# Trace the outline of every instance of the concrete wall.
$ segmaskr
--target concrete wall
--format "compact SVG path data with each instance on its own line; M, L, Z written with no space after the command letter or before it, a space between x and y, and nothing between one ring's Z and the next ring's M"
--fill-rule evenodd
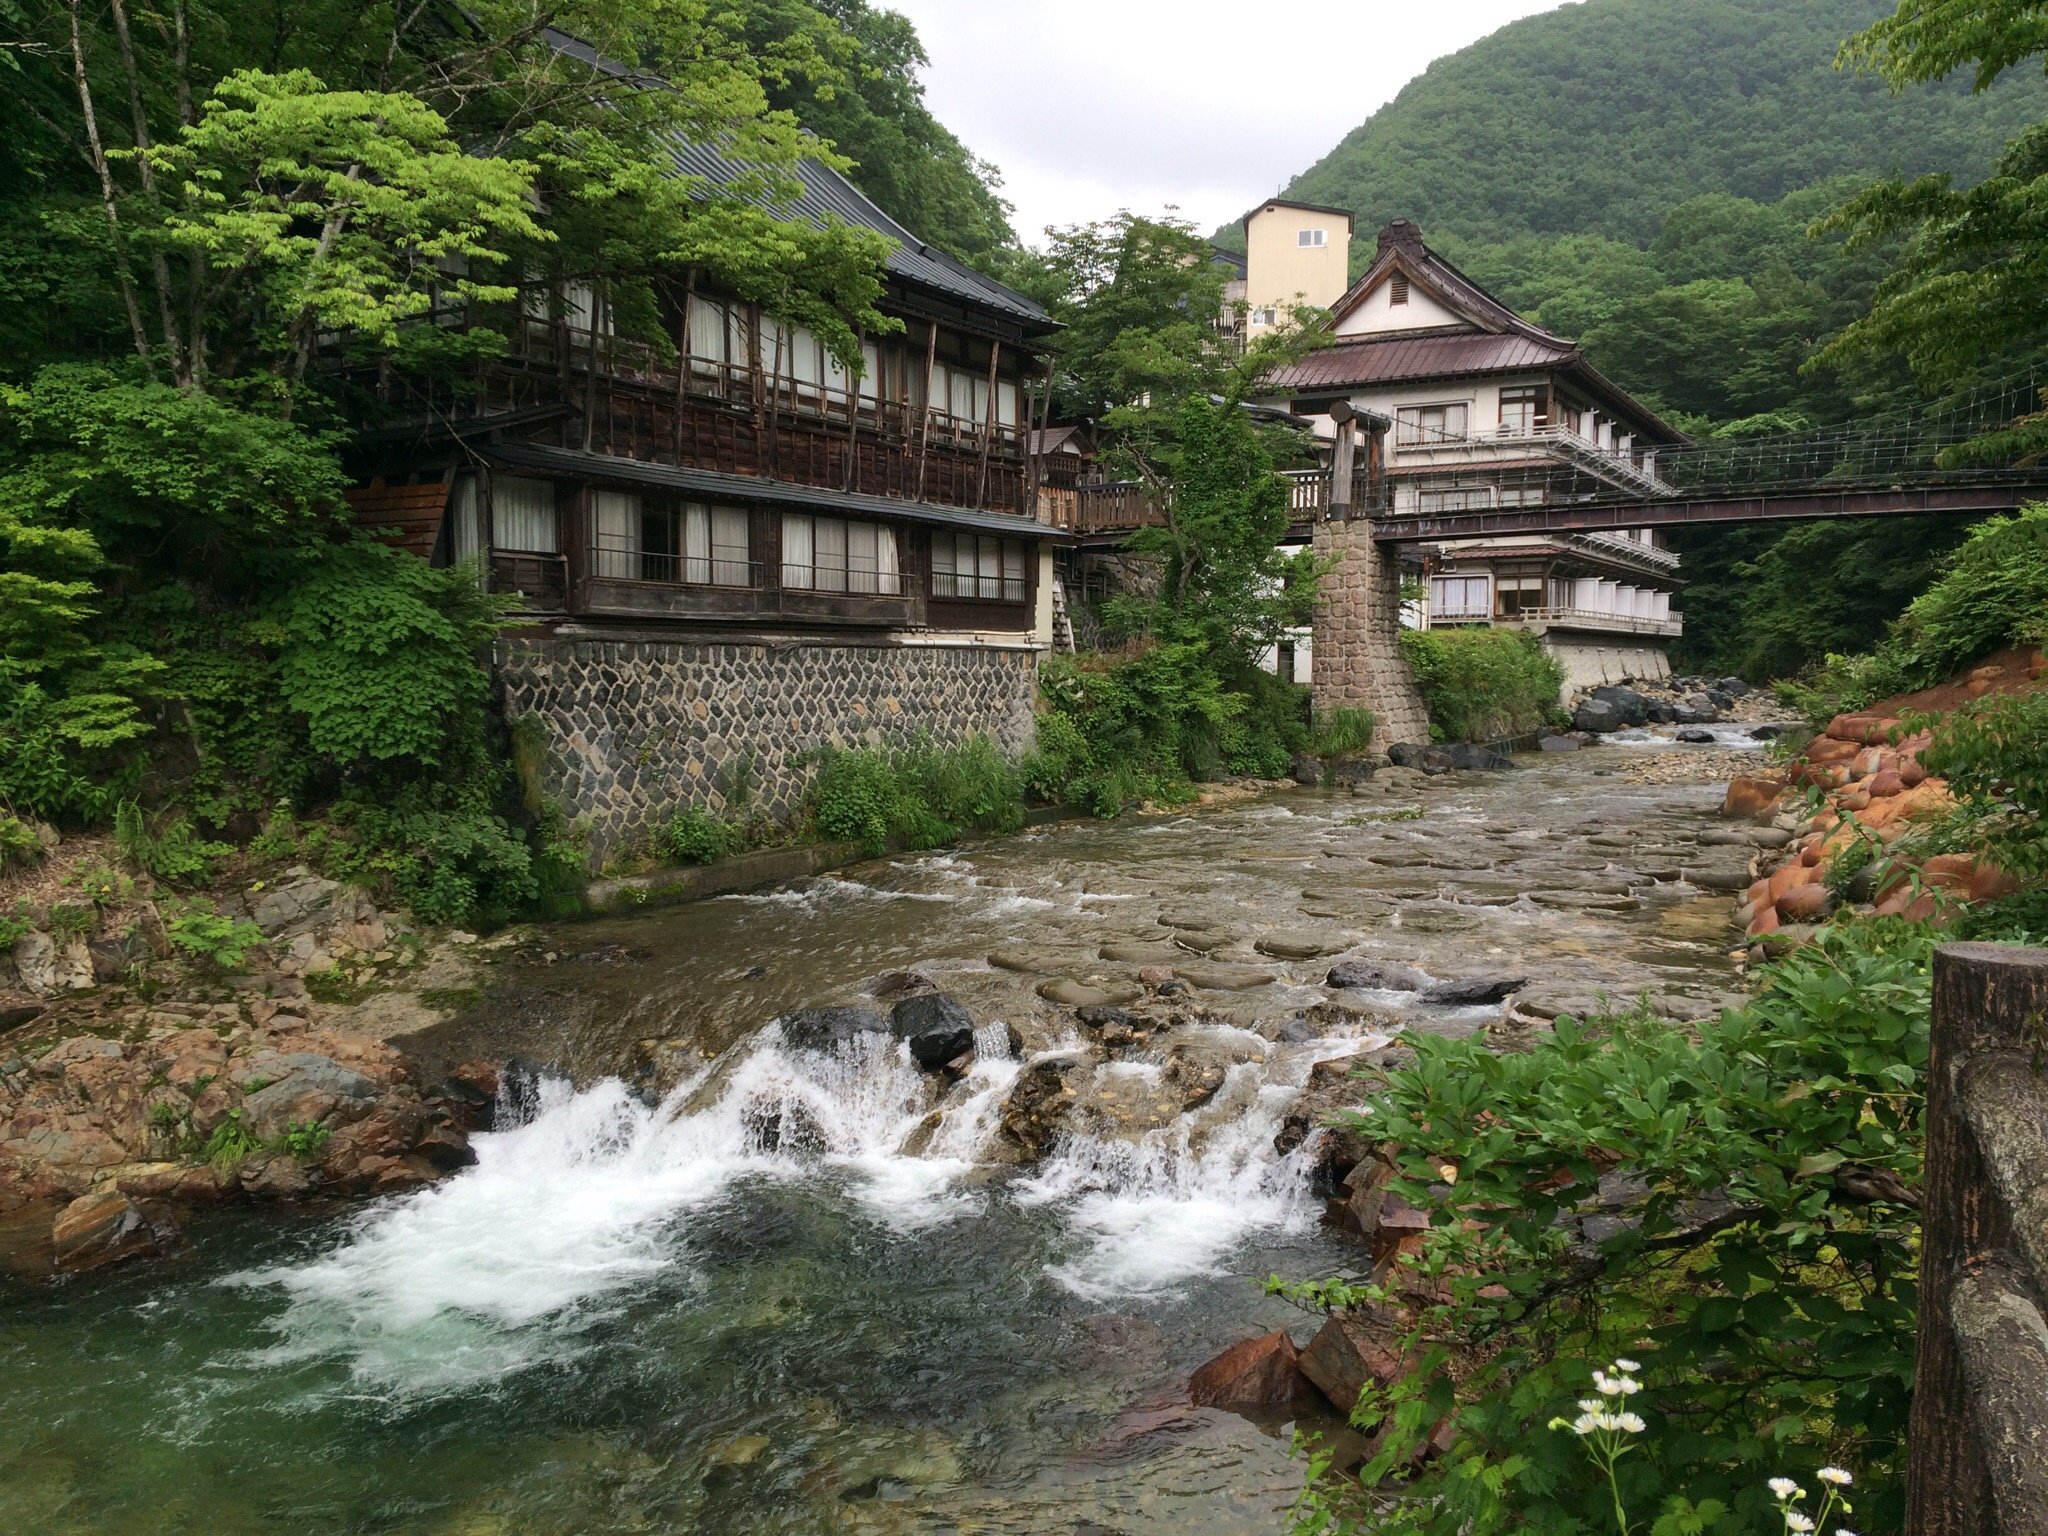
M1541 644L1557 661L1565 673L1563 697L1594 687L1632 680L1666 681L1672 676L1667 650L1657 642L1630 637L1564 633L1553 630L1541 635Z
M803 638L725 642L652 637L625 639L559 635L511 638L499 646L498 671L507 719L535 718L542 727L545 791L587 831L593 866L611 854L645 844L682 807L725 810L745 771L753 806L783 820L795 814L814 770L804 757L822 745L849 747L907 740L921 732L944 744L987 733L1006 753L1022 753L1031 747L1040 648L1019 637L1015 643L977 645Z
M1471 324L1464 317L1440 303L1421 286L1411 282L1408 302L1402 306L1391 303L1393 274L1389 274L1348 313L1339 321L1335 329L1338 336L1351 337L1387 332L1446 327Z

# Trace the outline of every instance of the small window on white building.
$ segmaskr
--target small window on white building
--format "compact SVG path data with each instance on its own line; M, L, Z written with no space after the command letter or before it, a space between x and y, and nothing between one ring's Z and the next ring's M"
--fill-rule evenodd
M1250 318L1253 325L1267 327L1274 327L1277 322L1277 308L1269 306L1252 310Z
M1327 230L1320 228L1311 228L1298 230L1298 246L1305 249L1314 248L1318 249L1327 247Z
M1396 272L1391 278L1389 286L1389 301L1391 306L1406 306L1410 300L1410 285L1408 277L1404 273Z

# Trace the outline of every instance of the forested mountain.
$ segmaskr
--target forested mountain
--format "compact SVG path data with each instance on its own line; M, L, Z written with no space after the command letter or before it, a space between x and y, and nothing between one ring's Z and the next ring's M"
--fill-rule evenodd
M1951 171L1975 180L2024 125L2041 117L2048 90L2039 74L2016 70L1980 97L1962 79L1895 95L1882 80L1833 68L1842 41L1895 8L1886 0L1586 0L1516 22L1433 65L1287 187L1286 195L1353 209L1367 230L1397 215L1416 220L1432 240L1497 244L1523 234L1596 234L1647 246L1671 208L1702 193L1724 192L1764 202L1841 175Z

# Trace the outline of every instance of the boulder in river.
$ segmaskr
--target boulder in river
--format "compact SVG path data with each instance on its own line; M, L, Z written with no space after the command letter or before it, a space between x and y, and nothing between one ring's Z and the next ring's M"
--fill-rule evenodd
M931 992L911 996L897 1003L892 1011L891 1024L897 1037L907 1040L913 1060L926 1071L936 1071L974 1047L975 1021L966 1007L945 993Z
M1442 1006L1477 1006L1498 1003L1527 984L1526 976L1481 976L1436 982L1426 987L1421 994L1422 1002Z
M1395 768L1407 769L1434 777L1453 770L1453 765L1449 752L1440 745L1421 743L1396 743L1388 749L1389 760Z
M102 1189L73 1200L55 1218L51 1236L57 1267L76 1274L160 1252L159 1232L137 1204L115 1189Z
M1589 699L1580 702L1573 712L1573 725L1576 731L1607 735L1624 728L1622 713L1616 706L1604 701Z
M1342 962L1332 968L1327 975L1327 984L1334 988L1418 992L1430 985L1427 976L1417 969L1397 963L1372 959L1355 959Z
M827 1051L864 1033L891 1033L890 1020L870 1010L856 1007L823 1007L799 1010L783 1016L780 1022L784 1041L794 1048L815 1051Z
M1297 1346L1284 1330L1277 1331L1234 1345L1196 1370L1189 1380L1189 1398L1196 1406L1213 1407L1235 1412L1292 1414L1321 1404L1317 1388L1299 1371Z
M1444 748L1453 769L1471 772L1491 772L1508 770L1514 766L1510 757L1480 743L1460 742Z
M1712 745L1717 739L1712 732L1695 726L1688 726L1675 731L1675 740L1684 744Z
M1000 1125L1003 1135L1028 1159L1037 1160L1047 1153L1077 1101L1080 1086L1088 1077L1086 1062L1077 1055L1043 1057L1026 1065L1020 1072L1000 1113Z
M1649 723L1651 701L1634 688L1621 685L1606 685L1592 690L1588 697L1590 701L1611 705L1617 713L1624 727L1639 727Z

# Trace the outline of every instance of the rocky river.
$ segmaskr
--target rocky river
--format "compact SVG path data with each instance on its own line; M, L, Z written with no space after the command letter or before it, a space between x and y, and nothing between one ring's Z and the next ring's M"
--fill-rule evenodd
M1745 735L1731 729L1713 743L1679 747L1660 737L1435 779L1395 769L1351 791L1278 791L1179 813L1047 826L997 843L858 866L795 887L543 931L450 1020L401 1043L431 1081L463 1061L514 1059L473 1168L369 1205L215 1209L193 1220L178 1257L53 1285L0 1279L0 1530L75 1533L407 1532L428 1536L544 1536L611 1532L1272 1533L1301 1481L1286 1426L1188 1406L1188 1370L1240 1337L1312 1321L1260 1293L1264 1276L1357 1269L1362 1252L1320 1223L1316 1139L1282 1134L1315 1065L1379 1050L1405 1032L1494 1030L1506 1043L1555 1014L1640 998L1680 1021L1740 996L1728 895L1749 883L1752 836L1714 818Z

